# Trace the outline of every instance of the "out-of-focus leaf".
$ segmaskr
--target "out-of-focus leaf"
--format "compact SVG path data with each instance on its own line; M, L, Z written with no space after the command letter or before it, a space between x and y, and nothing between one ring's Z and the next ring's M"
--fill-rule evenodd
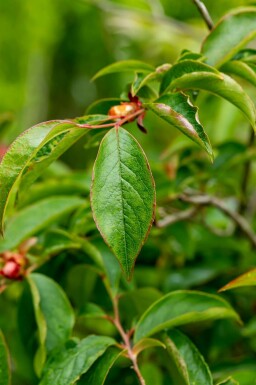
M76 209L84 203L83 199L77 197L67 196L58 196L45 199L25 208L17 213L8 223L6 229L5 238L0 241L0 251L9 250L18 246L24 240L37 233L44 228L57 221L62 217Z
M96 114L100 112L106 114L108 114L109 109L113 106L115 105L119 105L123 100L119 98L105 98L107 99L102 99L98 100L93 103L87 108L86 113L91 114Z
M220 292L228 290L246 286L256 286L256 268L255 268L244 274L243 274L230 282L223 287L219 290Z
M235 380L230 377L225 380L218 383L217 385L239 385L239 383Z
M208 35L203 44L202 48L202 52L207 58L207 62L212 65L220 66L231 58L243 47L256 36L256 7L245 7L243 8L237 9L224 16Z
M107 349L107 350L92 366L86 374L78 381L77 385L103 385L111 368L122 353L123 352L118 349L113 347L111 347Z
M175 329L171 330L164 336L163 341L165 342L167 350L170 356L171 362L168 364L171 371L175 380L175 385L192 385L197 384L212 385L213 383L212 377L209 369L204 359L196 347L191 341L190 339L180 332Z
M97 359L102 356L108 347L115 344L115 342L112 338L101 336L90 336L77 343L73 341L66 343L66 345L54 351L47 361L46 365L44 369L42 379L39 385L71 385L78 381L81 376L88 371Z
M0 385L10 385L11 383L11 379L10 362L9 355L7 347L2 331L0 329Z
M256 65L251 63L247 63L242 61L237 60L233 60L224 64L221 68L222 71L228 73L232 75L236 75L244 79L253 85L256 86Z
M101 318L105 316L106 314L99 306L93 303L87 303L80 309L79 314L80 317L93 318Z
M131 88L131 92L132 96L135 96L140 90L140 89L148 83L154 80L161 78L162 74L155 72L147 74L138 72L137 74L136 72L135 78L132 84Z
M91 198L92 209L95 221L104 239L113 251L117 258L127 278L131 278L134 265L137 256L147 236L153 220L155 201L155 194L154 183L147 159L143 151L138 143L124 128L114 129L109 131L102 141L94 167Z
M162 96L153 103L147 103L146 106L159 116L175 127L181 131L192 140L201 146L210 156L212 160L213 157L212 148L207 135L204 130L199 120L198 115L198 108L193 105L188 96L182 93L170 93Z
M195 322L199 322L209 320L213 320L225 318L233 318L238 321L240 320L238 315L225 300L218 296L200 292L180 290L167 294L159 300L152 304L150 308L142 315L135 329L134 341L137 342L142 338L152 335L164 329Z
M155 364L155 362L150 361L148 362L142 362L140 365L140 370L144 379L145 379L146 385L163 385L164 383L163 374L161 370L157 364ZM165 384L168 384L168 382L165 382Z
M27 278L29 283L32 295L36 321L37 322L39 339L39 347L35 359L35 367L37 374L40 374L44 365L46 357L49 353L60 345L64 344L70 337L75 322L73 310L65 293L57 283L48 277L37 273L33 273Z
M133 349L132 349L134 354L137 356L143 351L146 349L147 349L155 347L160 347L165 349L165 347L166 347L164 343L156 339L150 338L142 338L138 343L134 345Z
M250 98L236 81L227 75L218 71L212 67L207 65L206 64L191 60L185 60L176 64L167 71L163 79L161 86L161 93L171 90L180 89L196 89L208 91L221 97L229 101L242 111L255 129L256 112L254 104Z
M94 80L102 76L113 73L122 72L142 72L140 73L147 72L152 72L156 69L154 67L148 64L138 60L126 60L122 61L116 62L102 69L95 74L92 80Z

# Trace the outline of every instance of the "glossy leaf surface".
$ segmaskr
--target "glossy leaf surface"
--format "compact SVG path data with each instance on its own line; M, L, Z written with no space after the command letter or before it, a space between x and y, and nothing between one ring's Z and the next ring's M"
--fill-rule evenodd
M75 322L73 310L64 291L62 289L57 283L50 278L40 274L34 273L29 275L28 280L32 294L35 316L38 328L39 342L39 348L36 355L35 364L37 373L40 373L43 367L46 357L46 355L54 349L63 344L69 339Z
M0 331L0 385L10 385L11 383L10 363L9 359L9 355L4 337L1 330Z
M201 146L210 156L212 159L213 155L212 148L207 135L204 130L199 120L198 115L198 109L193 105L188 96L182 93L170 93L162 96L153 103L146 104L146 106L159 116L175 127L181 131L192 140Z
M146 238L152 223L154 214L155 198L154 182L152 176L145 154L136 140L125 130L121 128L117 129L114 128L108 132L102 141L94 167L91 195L91 203L95 221L104 239L113 251L117 258L127 278L131 278L133 267L137 256Z
M24 240L35 234L52 223L58 221L58 219L76 209L84 203L83 199L77 197L67 196L58 196L45 199L25 208L17 213L8 223L4 239L0 241L0 251L9 250L16 247Z
M111 347L107 349L107 350L93 365L89 370L79 381L77 385L103 385L112 366L113 366L115 362L122 353L123 352L118 349L113 347Z
M133 346L133 352L136 356L146 349L157 347L165 348L165 344L162 342L156 339L150 338L145 338L141 340L138 343Z
M202 52L207 58L207 62L212 65L219 66L221 65L230 59L245 45L256 36L256 7L243 7L245 8L238 9L226 15L221 20L209 34L203 44L202 48Z
M182 333L177 330L173 329L168 332L164 338L164 341L171 360L170 365L171 372L172 372L175 379L175 384L180 385L192 385L196 384L213 385L213 380L210 371L204 359L196 347L191 341L191 340Z
M250 271L244 274L243 274L230 282L226 285L220 289L220 291L224 291L241 287L250 286L256 286L256 269L254 269Z
M161 92L178 89L193 89L204 90L217 95L227 100L241 110L253 126L255 127L256 116L255 107L252 101L239 84L229 76L216 70L208 65L190 60L185 60L175 65L165 74L161 87Z
M247 63L242 61L237 60L233 60L231 61L226 63L222 66L221 70L228 73L232 75L236 75L244 79L253 85L256 86L256 65L251 63Z
M82 374L86 373L98 358L103 355L108 347L115 344L115 342L112 338L101 336L90 336L77 343L73 341L68 342L65 346L61 348L57 351L55 350L48 360L45 367L40 385L71 385L78 381Z
M181 290L169 293L154 303L152 305L141 317L135 329L134 341L136 342L145 337L150 336L164 329L186 324L196 322L226 318L233 318L239 321L239 316L225 300L218 296L195 291L186 291Z
M125 60L123 61L115 62L115 63L108 65L110 66L105 67L99 71L94 75L93 80L94 80L102 76L113 73L122 72L135 72L133 71L140 72L151 72L155 70L154 67L148 64L138 60Z

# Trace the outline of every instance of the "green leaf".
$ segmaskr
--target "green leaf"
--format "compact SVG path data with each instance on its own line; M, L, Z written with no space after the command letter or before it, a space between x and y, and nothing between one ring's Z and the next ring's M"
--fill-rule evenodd
M36 321L37 322L39 338L39 347L35 359L35 365L36 371L40 376L47 355L53 350L67 341L70 337L75 322L73 310L64 291L62 289L55 281L41 274L33 273L27 278L29 283L32 295Z
M207 62L212 65L219 67L230 59L243 47L256 36L256 7L246 7L237 9L224 16L208 35L203 44L201 52L207 57Z
M10 360L9 355L7 347L4 336L1 330L0 331L0 385L10 385L11 383Z
M201 292L180 290L172 292L166 295L159 300L152 304L150 308L143 314L138 323L135 330L134 341L137 342L142 338L152 335L164 329L186 324L196 322L226 318L233 318L239 321L239 316L225 300L218 296Z
M79 314L80 317L91 318L102 318L106 316L106 313L97 305L96 304L87 302L84 306L80 309Z
M239 385L239 382L238 382L230 377L225 380L218 383L217 385Z
M111 368L122 353L123 352L114 347L111 347L107 349L107 350L92 366L86 374L82 376L82 378L78 381L77 385L103 385Z
M145 155L141 147L131 134L122 128L114 128L109 131L103 139L94 166L93 179L91 193L91 202L94 218L98 228L104 239L116 256L127 278L131 278L134 265L137 256L147 236L153 220L155 203L155 191L153 178Z
M198 115L198 108L193 105L188 96L182 93L170 93L162 96L153 103L148 103L144 105L150 109L156 114L181 131L192 140L201 146L210 156L212 160L213 154L212 148L207 135L204 130L199 120Z
M138 343L133 346L133 353L137 356L143 351L146 349L147 349L155 347L160 347L165 349L165 344L162 342L156 339L150 338L142 338Z
M84 135L88 130L76 127L76 125L69 122L61 121L50 121L35 126L27 130L15 140L4 157L0 165L0 231L3 231L3 220L7 205L10 199L11 194L16 192L17 186L22 178L26 187L42 173L48 165L60 156L68 148L76 141Z
M115 342L112 338L101 336L90 336L77 343L73 341L68 342L65 346L60 348L59 350L55 350L49 358L44 369L42 379L39 385L71 385L78 381L82 374L86 373L98 358L103 355L108 347L115 344Z
M189 60L185 60L176 64L167 71L163 79L161 86L161 93L168 91L166 90L185 89L195 89L208 91L229 101L241 110L253 126L255 127L256 114L255 107L252 101L237 82L227 75L216 70L212 67L200 62Z
M157 72L155 72L147 74L138 72L137 74L136 72L135 78L131 86L131 92L132 96L135 96L141 89L144 86L151 81L156 80L162 77L162 74Z
M125 100L123 100L119 98L104 98L106 99L101 99L96 101L89 105L89 106L86 111L86 113L91 114L98 114L99 112L101 113L108 114L108 112L110 109L112 107L116 105L120 105L120 103Z
M83 199L77 197L67 196L56 196L58 197L53 197L42 200L20 211L7 223L5 237L4 239L0 241L0 251L10 250L18 246L23 241L32 235L36 234L44 228L57 221L62 217L76 209L84 203Z
M154 67L148 64L138 60L126 60L122 61L119 61L109 65L105 67L96 73L92 79L93 80L94 80L102 76L113 73L122 72L152 72L156 69Z
M256 286L256 268L255 268L244 274L243 274L230 282L219 290L220 292L224 291L241 287L250 286Z
M177 330L170 330L163 339L166 345L166 347L172 361L168 364L175 380L175 385L195 385L193 384L212 385L213 381L209 368L204 359L196 347L189 338Z
M256 65L251 63L247 63L242 61L236 60L232 60L232 61L225 63L221 68L222 72L228 73L232 75L236 75L244 79L253 85L256 86Z

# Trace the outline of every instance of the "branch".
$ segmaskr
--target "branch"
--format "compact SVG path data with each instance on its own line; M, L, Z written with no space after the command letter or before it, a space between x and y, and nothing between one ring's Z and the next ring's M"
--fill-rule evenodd
M253 231L250 225L247 221L243 216L227 207L225 203L221 200L215 197L210 196L206 195L200 195L190 196L183 193L179 198L183 201L199 206L211 205L219 209L234 221L241 230L248 238L256 249L256 235Z
M183 211L179 211L170 215L169 215L158 221L155 224L157 228L162 228L180 221L182 221L193 218L197 213L198 211L198 207L193 207L191 208Z
M213 22L209 13L205 5L202 1L198 0L192 0L194 4L195 4L199 11L209 30L212 30L214 26Z

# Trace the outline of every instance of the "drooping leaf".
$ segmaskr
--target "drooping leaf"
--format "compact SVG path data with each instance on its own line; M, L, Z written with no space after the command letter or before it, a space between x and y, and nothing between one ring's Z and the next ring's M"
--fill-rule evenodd
M255 129L256 114L255 107L250 98L236 81L229 76L216 70L216 69L203 63L191 60L185 60L176 64L167 71L163 79L161 86L161 93L171 90L180 89L195 89L208 91L229 101L242 111Z
M166 334L163 339L166 345L167 350L170 356L171 361L169 364L170 369L174 376L176 385L192 385L196 384L213 385L213 380L209 369L204 359L196 347L189 338L177 330L173 329Z
M74 143L80 138L87 133L88 130L76 127L76 125L69 122L61 121L49 121L35 126L27 130L16 139L10 147L4 157L0 165L0 230L3 231L3 220L7 205L11 195L16 189L19 182L23 180L26 187L40 175L44 171L47 166L55 160Z
M220 292L224 291L241 287L250 286L256 286L256 268L255 268L244 274L236 278L227 284L219 290Z
M0 331L0 385L10 385L11 383L10 360L9 355L5 339L1 330Z
M232 378L230 377L225 380L218 383L217 385L239 385L239 383L235 380Z
M131 88L131 92L132 96L135 96L141 89L144 86L148 83L154 80L161 78L162 74L157 72L148 73L144 73L138 72L137 74L136 72L135 78L132 84Z
M153 103L147 103L146 106L159 116L165 120L169 123L177 128L181 131L192 140L201 146L210 156L212 160L213 156L212 148L207 135L204 130L199 120L198 115L198 109L193 105L188 96L182 93L169 93L162 96Z
M205 40L202 47L202 52L207 58L207 62L212 65L219 67L230 59L243 47L256 36L256 7L244 7L233 11L226 15L220 20L209 34Z
M39 385L73 385L83 374L87 372L98 358L103 355L108 347L115 344L115 341L111 338L103 336L95 336L91 335L77 343L74 340L67 343L58 350L55 350L49 358L44 369L42 379Z
M111 368L122 353L123 352L114 347L111 347L107 349L107 350L92 366L86 374L82 376L82 378L78 381L77 385L103 385Z
M8 223L6 229L5 238L0 241L0 251L10 250L18 246L23 241L38 232L52 223L58 221L58 219L71 212L80 206L85 202L80 197L64 196L58 196L45 199L25 208L17 213Z
M94 167L91 195L91 204L95 221L104 239L116 256L127 278L131 278L133 267L137 256L146 238L153 221L155 202L155 194L154 183L145 154L138 143L124 128L114 129L109 131L102 141Z
M40 376L47 355L53 350L59 346L64 344L70 337L75 322L73 310L64 291L62 289L57 283L48 277L37 273L29 274L28 281L30 287L33 300L34 311L38 329L39 341L39 347L35 359L35 367L36 371Z
M226 318L233 318L239 321L239 316L225 300L218 296L195 291L178 290L170 293L166 295L159 300L152 304L150 308L142 315L135 329L134 341L137 342L142 338L150 336L164 329L186 324L196 322Z
M221 68L222 72L228 73L232 75L236 75L244 79L253 85L256 86L256 65L251 63L247 63L242 61L237 60L233 60L224 64Z
M152 72L155 70L154 67L148 64L138 60L126 60L122 61L116 62L115 63L108 65L110 66L105 67L99 71L95 74L92 80L94 80L102 76L113 73L122 72Z
M146 349L152 348L155 347L160 347L165 349L165 344L159 340L151 338L142 338L138 343L133 346L133 353L137 356L143 351Z

